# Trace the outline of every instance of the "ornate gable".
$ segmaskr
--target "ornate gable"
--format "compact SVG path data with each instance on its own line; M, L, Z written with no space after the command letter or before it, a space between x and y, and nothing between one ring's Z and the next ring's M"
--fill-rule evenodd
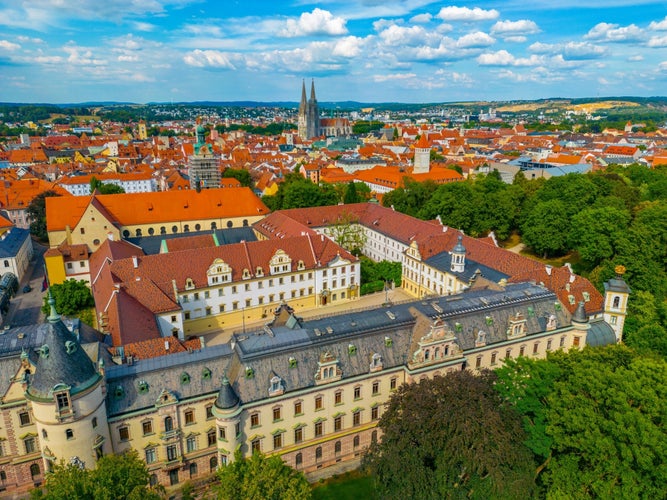
M418 340L418 349L413 353L412 364L426 365L440 362L462 356L462 351L456 340L456 337L453 331L447 329L443 320L438 317L431 325L429 333Z

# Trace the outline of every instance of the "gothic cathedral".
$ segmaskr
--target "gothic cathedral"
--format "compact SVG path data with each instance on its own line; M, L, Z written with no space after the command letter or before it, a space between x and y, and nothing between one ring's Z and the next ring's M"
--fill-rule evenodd
M320 120L318 103L315 95L314 80L311 84L311 90L310 99L307 100L305 82L302 83L302 92L298 114L298 135L303 141L320 135Z

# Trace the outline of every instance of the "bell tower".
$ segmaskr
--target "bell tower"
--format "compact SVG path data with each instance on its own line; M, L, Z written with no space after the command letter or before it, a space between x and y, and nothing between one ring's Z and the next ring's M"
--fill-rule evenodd
M627 313L627 303L631 290L622 277L626 270L624 266L620 265L615 267L616 276L604 283L605 294L604 309L604 319L613 329L616 335L617 342L622 341L622 336L625 318Z

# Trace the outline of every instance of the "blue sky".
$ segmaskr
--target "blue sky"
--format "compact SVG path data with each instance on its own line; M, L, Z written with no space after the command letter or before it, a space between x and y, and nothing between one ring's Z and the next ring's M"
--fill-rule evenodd
M667 95L667 2L648 0L513 0L478 2L447 2L423 0L294 0L0 0L0 102L162 101L235 100L276 101L300 99L301 80L314 78L319 101L408 102L438 102L630 95Z

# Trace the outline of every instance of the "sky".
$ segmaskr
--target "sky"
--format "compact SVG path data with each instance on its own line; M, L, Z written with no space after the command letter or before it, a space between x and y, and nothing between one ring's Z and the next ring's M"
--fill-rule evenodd
M654 96L667 94L667 2L661 0L500 0L488 2L404 0L0 0L0 102L76 103L94 101L150 102L217 101L299 101L302 81L315 81L318 101L403 102L417 103L492 100L527 100L556 97Z

